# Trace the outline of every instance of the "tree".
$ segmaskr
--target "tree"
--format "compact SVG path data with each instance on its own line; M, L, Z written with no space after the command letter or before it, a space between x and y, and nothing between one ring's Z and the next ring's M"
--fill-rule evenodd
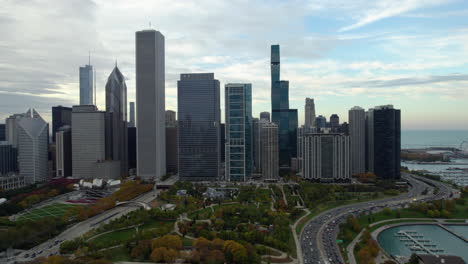
M230 240L227 240L224 245L223 250L225 254L226 260L229 263L246 263L247 261L247 252L244 246L234 241Z
M150 260L154 261L155 262L163 262L164 260L164 256L165 252L167 249L163 247L159 247L161 248L155 248L152 252L150 256Z
M205 259L205 263L210 264L223 264L225 261L225 257L223 253L219 250L211 250Z
M180 237L176 235L165 235L165 236L153 240L152 244L152 248L154 249L162 247L165 247L173 249L180 250L182 247L182 241Z
M211 245L211 242L205 238L204 237L200 237L196 239L195 239L192 244L194 248L200 251L204 250L205 249L209 249Z

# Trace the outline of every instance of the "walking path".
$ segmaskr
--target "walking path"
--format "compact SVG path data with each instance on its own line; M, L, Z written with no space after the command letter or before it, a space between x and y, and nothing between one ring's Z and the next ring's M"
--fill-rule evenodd
M306 214L298 219L291 227L291 231L292 231L295 242L297 255L297 259L300 264L304 263L303 258L302 249L300 241L300 239L297 234L296 230L297 226L301 221L303 219L308 216L311 213L308 208L303 210L307 213Z

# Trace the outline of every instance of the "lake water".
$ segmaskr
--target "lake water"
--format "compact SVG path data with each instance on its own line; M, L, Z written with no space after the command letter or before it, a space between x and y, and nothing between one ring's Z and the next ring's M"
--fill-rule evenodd
M402 130L401 133L401 145L402 149L415 148L440 147L454 147L458 148L463 141L468 141L468 130Z
M407 225L405 226L399 226L388 229L380 233L377 240L381 247L389 254L395 256L411 256L412 252L408 246L397 237L394 235L399 231L416 231L419 235L423 235L425 239L429 239L433 245L434 243L438 249L442 249L445 251L439 254L460 256L468 263L468 244L459 238L439 227L435 225ZM468 226L450 226L450 228L456 228L457 232L466 234L468 231Z

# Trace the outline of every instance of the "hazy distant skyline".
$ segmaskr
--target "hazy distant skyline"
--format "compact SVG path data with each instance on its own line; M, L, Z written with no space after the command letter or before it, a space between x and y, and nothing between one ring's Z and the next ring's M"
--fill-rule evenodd
M58 105L71 106L79 103L79 67L88 63L88 51L91 51L91 63L97 71L97 105L103 111L105 104L104 90L105 83L117 60L118 65L127 80L129 102L135 101L135 31L151 27L164 33L166 41L166 110L177 110L177 83L180 73L195 72L213 72L222 85L232 82L252 83L253 101L253 115L258 116L261 111L271 111L270 98L270 44L281 44L281 79L290 81L290 107L299 109L299 124L304 122L305 97L315 98L316 114L328 117L335 112L343 122L348 120L348 110L357 104L366 109L376 105L391 104L402 110L402 129L468 129L468 6L468 2L461 0L336 0L259 0L206 1L150 0L139 1L69 0L4 0L0 12L0 119L33 107L50 123L51 107ZM221 103L224 112L224 99Z

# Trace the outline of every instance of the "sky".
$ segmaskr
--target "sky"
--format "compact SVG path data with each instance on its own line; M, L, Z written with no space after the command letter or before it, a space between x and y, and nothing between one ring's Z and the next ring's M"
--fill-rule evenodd
M166 64L166 109L177 111L177 81L181 73L200 72L214 72L221 85L221 103L224 116L224 83L251 83L253 94L253 115L258 116L261 111L271 111L270 98L270 44L281 44L281 79L290 81L290 108L298 108L299 122L303 124L305 97L315 98L316 113L328 117L336 112L340 117L340 121L347 121L349 109L356 105L367 109L377 105L392 104L402 111L402 129L468 129L468 18L468 0L199 0L140 0L136 1L118 0L2 0L0 16L0 121L14 113L25 112L27 108L35 108L47 121L51 121L51 107L57 105L71 106L79 103L79 67L88 63L88 53L91 52L91 63L97 71L97 104L100 109L105 110L104 86L116 62L127 80L129 102L135 100L135 31L151 28L158 30L165 36Z

